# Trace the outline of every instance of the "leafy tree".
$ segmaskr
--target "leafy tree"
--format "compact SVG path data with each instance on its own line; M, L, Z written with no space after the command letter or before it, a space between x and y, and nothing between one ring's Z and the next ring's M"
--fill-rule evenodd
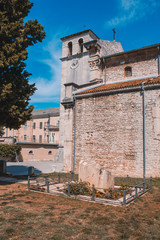
M25 70L26 65L25 61L28 57L27 48L28 47L42 41L45 37L44 28L39 24L37 20L30 20L25 22L24 19L28 14L33 5L29 0L0 0L0 126L3 126L17 129L28 120L31 118L31 114L34 106L28 106L30 98L34 93L36 89L34 84L29 84L29 76L32 75Z
M20 153L21 149L21 146L13 144L0 144L0 156L3 157L15 157L16 153Z
M3 127L0 127L0 137L2 137L4 133L4 131Z

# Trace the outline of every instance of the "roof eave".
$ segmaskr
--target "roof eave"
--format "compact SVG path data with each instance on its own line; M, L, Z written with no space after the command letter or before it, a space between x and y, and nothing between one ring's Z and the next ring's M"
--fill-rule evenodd
M137 49L135 49L127 51L117 53L110 55L100 57L99 59L103 59L108 58L119 56L132 53L145 50L153 48L160 47L160 43L152 45L151 45Z
M142 85L138 86L127 87L114 89L100 91L96 92L87 93L76 95L74 96L78 99L79 98L86 98L95 96L104 95L108 95L127 92L141 91L142 89ZM145 90L159 89L160 87L160 83L156 84L152 84L148 85L145 86Z
M86 33L90 32L91 33L98 39L100 38L90 29L89 29L87 30L86 30L72 34L61 38L62 42L63 41L69 38L80 35Z

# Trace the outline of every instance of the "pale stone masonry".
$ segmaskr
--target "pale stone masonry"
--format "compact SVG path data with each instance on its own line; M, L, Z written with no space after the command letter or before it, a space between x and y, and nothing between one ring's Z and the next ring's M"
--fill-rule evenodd
M76 125L76 169L78 172L79 162L83 160L89 163L94 161L107 169L115 176L125 176L127 175L135 177L143 177L143 112L142 97L139 90L133 92L124 92L112 94L108 94L101 96L91 96L87 98L77 98ZM156 116L155 114L156 108L159 113L160 89L155 90L146 90L145 93L146 119L146 176L158 177L160 174L160 137L155 120Z
M72 170L73 164L72 154L73 138L72 131L73 133L73 117L74 119L73 110L73 105L74 105L72 92L78 89L82 89L89 86L103 82L101 69L98 68L99 60L94 63L95 59L104 55L112 54L124 51L120 43L109 41L100 40L95 33L90 30L85 30L85 31L70 35L61 39L63 44L62 47L62 59L61 57L62 65L61 88L61 95L60 118L60 125L59 148L59 161L64 161L64 170L68 171Z
M63 45L62 50L61 106L60 109L60 156L59 160L64 162L64 170L69 171L75 170L77 172L81 161L98 164L108 170L114 175L121 176L129 175L135 177L143 177L144 173L143 122L143 108L141 92L143 81L147 85L145 89L145 118L146 127L145 131L146 145L145 151L146 157L146 176L160 176L160 104L160 84L159 77L160 71L160 44L156 44L138 49L128 51L124 51L120 43L113 41L107 41L99 39L90 29L85 31L62 38ZM153 79L156 87L149 83Z

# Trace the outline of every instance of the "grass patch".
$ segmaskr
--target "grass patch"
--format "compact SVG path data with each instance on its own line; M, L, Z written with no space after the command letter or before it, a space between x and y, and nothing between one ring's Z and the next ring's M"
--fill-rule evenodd
M26 191L27 186L18 184L8 185L4 191L4 186L0 186L1 195L4 197L0 199L0 227L0 239L5 240L11 239L32 240L63 240L69 240L73 239L78 240L95 240L97 239L102 240L137 239L160 239L160 210L159 205L160 179L153 179L153 189L126 207L119 207L107 206L88 202L78 201L73 199L62 197L48 195L35 192Z

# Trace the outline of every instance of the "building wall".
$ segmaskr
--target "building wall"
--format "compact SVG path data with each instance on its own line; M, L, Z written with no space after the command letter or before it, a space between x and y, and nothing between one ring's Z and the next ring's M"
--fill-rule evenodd
M148 49L144 51L132 52L127 54L114 57L108 58L105 59L106 71L106 82L108 83L110 82L125 81L138 78L145 78L145 77L158 75L158 53L157 48L153 49ZM126 77L125 74L125 68L129 66L132 68L132 76L130 77ZM105 69L103 68L102 78L105 79Z
M59 142L59 116L53 116L51 117L50 118L50 124L51 126L55 126L55 130L49 131L47 129L47 124L48 118L35 118L30 120L26 122L26 124L21 126L18 130L10 129L5 129L5 133L4 136L7 137L16 137L18 142L40 142L39 139L40 134L42 137L42 141L43 143L47 143L48 142L47 137L48 134L49 136L49 142L58 144ZM33 141L33 135L35 135L35 141ZM42 123L42 128L40 128L40 123ZM35 128L34 130L33 125L35 122ZM53 132L54 137L51 137L51 136ZM26 139L25 140L24 135L26 135Z
M56 160L58 152L59 134L59 116L55 116L45 117L42 114L42 117L38 116L38 117L34 116L31 120L27 121L26 124L21 126L18 130L10 129L5 129L5 133L4 134L5 140L7 139L13 142L13 137L15 138L16 136L16 141L22 148L20 158L21 161L28 161L53 160L57 161ZM47 128L47 122L49 118L50 120L50 125L51 129L49 131ZM35 129L33 128L33 124L35 124ZM42 137L42 139L39 138L40 134ZM40 127L40 123L42 123L41 128ZM35 139L33 139L33 136L35 136ZM41 141L44 144L40 144ZM47 139L47 135L49 136Z
M128 175L134 177L143 177L143 118L142 97L139 92L131 92L129 93L117 94L113 95L87 98L81 99L77 99L76 134L76 169L78 172L78 166L80 161L83 160L87 162L93 161L97 162L102 166L104 166L116 176L124 176ZM158 124L160 121L159 106L160 90L151 90L145 92L146 120L146 176L160 177L160 138Z
M62 51L62 57L66 59L60 59L62 60L62 64L61 87L61 102L67 97L67 98L71 98L71 100L73 100L72 91L67 91L66 87L64 84L72 82L76 84L81 85L87 83L89 83L90 78L89 59L89 54L85 48L83 48L83 53L77 54L79 50L79 45L78 40L83 37L83 42L92 41L95 37L87 33L80 35L68 38L65 40L63 40ZM72 137L73 121L73 111L72 107L68 108L65 108L61 103L60 109L60 129L59 144L61 148L60 149L61 153L59 153L59 161L63 161L64 163L64 170L66 171L70 171L71 169L72 155L72 147L73 141ZM73 50L72 54L73 55L68 57L68 42L72 42L73 46Z
M47 145L40 145L34 144L36 145L30 144L19 144L22 148L20 156L20 161L42 161L49 160L53 161L56 154L58 150L58 146L52 146L45 144Z
M145 77L158 75L158 60L157 58L155 59L149 59L144 61L124 64L123 65L115 66L108 67L106 73L106 78L107 82L114 82L128 80L139 78L145 78ZM125 75L124 68L128 66L132 67L132 76L130 77L125 77Z
M83 42L87 42L92 40L97 39L92 33L83 33L82 31L82 34L74 35L76 36L71 36L63 40L62 53L62 57L68 57L68 43L71 42L72 42L72 55L74 55L78 53L79 53L79 44L78 40L82 38L83 40Z

